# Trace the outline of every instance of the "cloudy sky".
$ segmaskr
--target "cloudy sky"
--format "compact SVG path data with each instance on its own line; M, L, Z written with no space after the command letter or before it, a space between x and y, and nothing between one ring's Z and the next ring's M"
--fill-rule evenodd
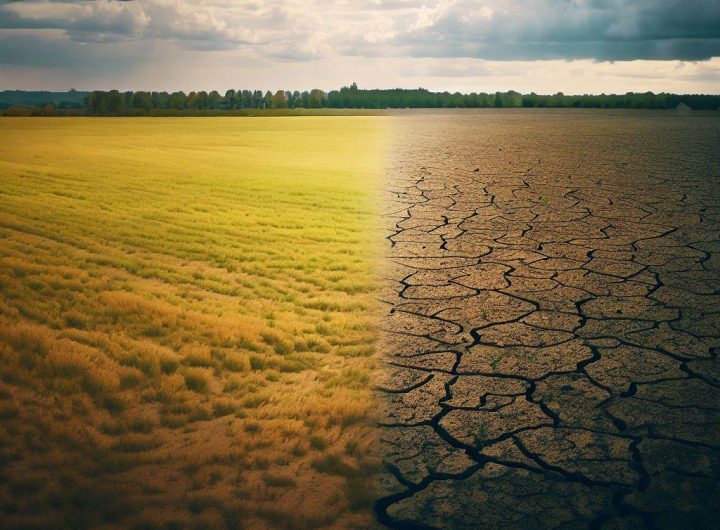
M333 88L355 81L362 87L424 87L435 90L486 91L514 89L522 91L581 93L656 91L720 93L720 0L296 0L274 1L248 0L0 0L0 89L110 89L186 90L242 88L285 89Z

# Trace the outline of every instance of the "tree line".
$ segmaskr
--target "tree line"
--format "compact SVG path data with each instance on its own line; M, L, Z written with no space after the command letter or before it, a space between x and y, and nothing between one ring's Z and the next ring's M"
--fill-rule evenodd
M681 102L695 110L720 110L720 95L685 95L662 93L656 94L651 92L639 93L587 95L566 95L561 92L552 95L524 94L514 91L490 93L468 93L433 92L421 88L414 90L400 89L382 90L376 89L366 90L360 89L354 84L329 93L328 98L330 107L345 108L480 108L484 107L499 108L511 107L609 108L675 109Z
M424 89L360 89L354 84L327 92L317 89L306 91L278 90L274 92L257 90L231 89L222 94L217 91L165 92L133 91L122 92L117 90L85 92L72 91L64 93L8 91L0 93L0 108L4 99L8 100L6 106L29 104L39 97L47 102L34 102L36 106L43 108L51 104L60 109L67 108L80 109L90 115L147 115L156 111L178 113L201 113L211 111L215 113L244 109L298 109L339 108L362 109L411 108L477 108L481 107L500 108L529 107L673 109L682 103L696 110L720 110L720 95L686 95L648 92L640 93L585 95L566 95L560 92L552 95L524 94L514 91L487 93L434 92Z
M58 92L41 90L41 91L6 90L0 91L0 110L14 106L25 106L44 107L48 105L52 105L56 108L63 109L85 109L90 92L78 91L72 88L71 90Z
M227 90L223 96L218 91L204 92L139 92L93 91L88 98L87 107L89 113L95 115L114 114L129 110L137 110L147 112L151 109L202 110L328 108L380 109L391 108L470 108L491 107L495 108L530 107L607 108L672 109L683 103L696 110L715 110L720 108L720 95L683 95L651 92L639 93L587 95L566 95L559 93L551 95L523 94L515 91L488 93L431 92L425 89L360 89L354 84L327 93L318 89L303 92L279 90L275 92L255 90Z
M318 89L307 91L287 91L279 90L275 92L255 90L236 90L230 89L223 95L216 91L182 92L154 92L138 91L134 92L104 91L94 91L87 97L87 110L90 115L104 115L121 114L128 111L148 112L152 109L187 110L215 110L260 109L311 108L328 108L328 94Z

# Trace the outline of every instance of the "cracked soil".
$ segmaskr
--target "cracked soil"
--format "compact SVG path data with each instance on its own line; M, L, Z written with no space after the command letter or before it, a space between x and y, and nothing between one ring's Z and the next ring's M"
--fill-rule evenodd
M383 271L383 374L381 383L384 464L383 495L375 504L379 521L394 528L714 528L720 501L720 201L720 122L714 117L680 117L670 114L619 112L484 112L411 113L395 119L396 139L388 175L384 215L387 249Z

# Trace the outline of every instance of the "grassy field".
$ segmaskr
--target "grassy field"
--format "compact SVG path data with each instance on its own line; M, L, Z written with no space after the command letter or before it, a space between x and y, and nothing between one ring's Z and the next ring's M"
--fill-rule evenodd
M376 468L369 382L374 344L375 193L381 173L385 117L297 117L293 118L9 119L0 120L0 519L10 528L243 528L327 526L361 526L369 521L370 477Z
M209 109L150 109L147 114L143 109L127 109L123 115L135 117L148 115L152 117L268 117L274 117L340 116L371 116L388 115L394 112L388 109L355 109L333 108L286 108L284 109L235 109L231 110ZM0 116L7 117L28 117L35 116L82 117L87 116L87 110L83 108L79 109L55 109L51 111L31 106L14 106L0 110Z

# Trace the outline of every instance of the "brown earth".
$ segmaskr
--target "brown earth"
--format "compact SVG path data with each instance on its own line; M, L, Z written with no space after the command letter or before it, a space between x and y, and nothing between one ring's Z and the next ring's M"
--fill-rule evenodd
M383 322L386 370L381 386L384 406L384 496L375 504L380 521L394 528L712 528L720 505L720 205L720 121L715 117L680 117L669 113L535 110L407 114L395 120L397 138L389 174L385 223L388 245L382 300L388 308Z

